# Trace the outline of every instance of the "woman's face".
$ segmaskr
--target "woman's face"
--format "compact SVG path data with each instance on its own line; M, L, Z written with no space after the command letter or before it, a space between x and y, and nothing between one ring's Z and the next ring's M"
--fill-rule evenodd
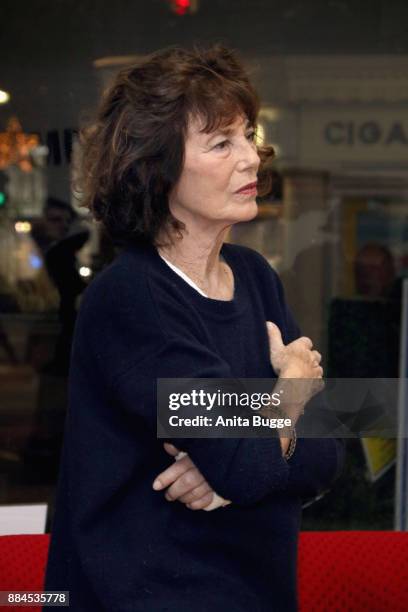
M221 129L209 134L200 132L202 124L195 120L190 121L185 146L185 161L180 179L170 194L169 204L173 215L188 225L194 223L206 228L215 224L220 227L226 227L233 223L250 220L257 215L256 188L244 193L237 193L243 186L256 182L260 159L256 150L254 129L248 125L246 118L239 116L227 131Z

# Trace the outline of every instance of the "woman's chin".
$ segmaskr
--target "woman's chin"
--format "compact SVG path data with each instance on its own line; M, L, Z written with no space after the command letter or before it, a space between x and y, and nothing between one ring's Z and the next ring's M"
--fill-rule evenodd
M238 205L236 204L223 213L222 217L218 217L218 221L222 220L232 224L249 221L253 219L257 216L259 211L258 206L255 197L253 199L249 200Z
M257 203L255 197L254 198L244 203L239 206L237 206L235 210L237 219L236 222L247 221L251 220L257 216L259 211Z

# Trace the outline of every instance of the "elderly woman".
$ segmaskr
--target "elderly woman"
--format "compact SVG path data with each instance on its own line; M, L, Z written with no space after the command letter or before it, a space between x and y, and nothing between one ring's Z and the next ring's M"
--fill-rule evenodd
M280 436L255 439L183 439L165 447L156 436L156 379L161 378L321 378L320 355L300 333L285 302L281 282L266 260L252 249L224 242L229 227L257 216L256 195L268 189L262 166L273 150L256 145L255 132L259 105L257 96L235 54L221 45L205 49L170 48L153 54L138 65L122 70L104 97L96 123L84 133L84 202L123 248L115 260L87 288L78 314L70 368L70 399L45 589L70 591L70 609L93 612L103 610L123 612L288 611L296 609L296 557L302 498L315 495L332 484L342 466L342 443L335 438L291 440Z

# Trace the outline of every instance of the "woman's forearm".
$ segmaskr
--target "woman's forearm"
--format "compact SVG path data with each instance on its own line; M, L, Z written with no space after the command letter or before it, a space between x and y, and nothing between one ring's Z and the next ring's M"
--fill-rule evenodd
M282 450L282 454L284 455L287 453L291 440L291 438L284 437L280 437L280 442Z
M290 427L293 429L299 417L304 411L304 407L309 398L302 386L296 379L291 378L287 375L279 377L276 386L279 390L281 396L286 398L278 406L272 403L272 398L270 404L263 407L259 412L264 416L270 418L285 418L290 419L291 423ZM294 435L287 437L287 426L282 430L278 430L283 457L287 453Z

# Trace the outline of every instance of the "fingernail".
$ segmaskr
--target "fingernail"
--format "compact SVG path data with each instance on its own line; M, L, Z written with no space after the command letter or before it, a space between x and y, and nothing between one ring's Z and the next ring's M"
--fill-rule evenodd
M158 479L157 479L153 482L153 486L152 484L154 490L159 490L163 488L162 482Z

